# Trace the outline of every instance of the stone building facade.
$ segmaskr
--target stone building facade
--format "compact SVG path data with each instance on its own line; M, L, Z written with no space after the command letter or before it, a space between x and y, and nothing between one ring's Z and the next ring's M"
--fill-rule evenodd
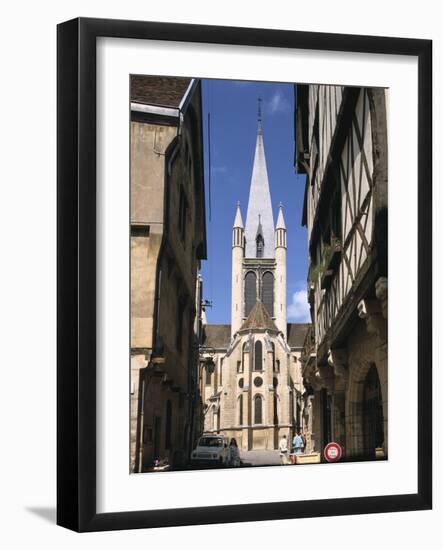
M200 360L200 391L202 398L202 427L205 432L220 433L235 439L242 450L276 449L283 433L291 439L295 429L301 428L303 386L301 372L300 355L308 325L287 324L286 311L286 273L287 235L281 204L275 226L265 156L261 116L259 112L258 128L246 220L244 227L240 207L238 203L232 233L231 324L221 325L204 324Z
M309 249L308 297L313 325L307 333L302 357L305 394L304 416L312 437L309 442L310 450L321 451L327 442L336 441L342 445L345 459L352 460L388 457L388 394L387 327L388 266L387 259L387 126L388 92L384 90L315 85L296 85L296 169L307 176L303 212L303 224L307 226Z
M166 459L176 465L185 461L192 445L195 395L197 388L198 362L198 344L195 332L197 275L200 260L206 258L205 205L204 192L202 138L201 85L199 81L186 78L131 76L131 85L131 360L131 424L130 450L131 472L145 471L157 459Z

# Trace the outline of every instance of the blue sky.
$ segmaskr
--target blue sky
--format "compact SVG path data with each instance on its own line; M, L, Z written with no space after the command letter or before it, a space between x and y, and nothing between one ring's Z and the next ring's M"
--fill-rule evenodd
M264 144L275 223L277 218L278 204L282 201L287 231L287 289L288 321L304 322L309 319L306 298L307 246L306 228L301 226L304 186L305 177L295 175L293 166L294 150L294 88L292 84L218 80L202 80L203 102L206 200L208 259L202 262L202 273L205 299L212 301L213 307L206 310L208 323L230 323L231 307L231 249L232 229L237 201L240 201L244 224L253 164L257 127L257 99L262 97L262 120ZM211 193L209 193L208 130L208 111L211 119Z

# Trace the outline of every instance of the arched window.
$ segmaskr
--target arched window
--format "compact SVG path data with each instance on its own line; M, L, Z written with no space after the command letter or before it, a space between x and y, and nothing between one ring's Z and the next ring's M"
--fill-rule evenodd
M272 273L268 271L264 273L262 280L262 301L267 310L271 317L274 315L274 277Z
M263 420L263 410L262 412L263 406L263 402L262 404L263 399L261 395L257 395L254 400L254 423L257 424L262 424Z
M261 234L259 234L256 239L256 256L257 258L261 258L263 257L264 247L264 242L263 238Z
M243 394L241 394L238 399L238 419L240 427L242 424L243 426Z
M257 340L255 344L254 370L257 371L262 371L263 369L263 351L262 344L260 340Z
M245 316L248 316L250 312L254 306L256 302L257 297L256 282L256 276L254 272L251 271L246 274L245 281Z
M168 400L166 404L166 410L165 433L165 449L171 450L172 432L171 434L172 428L172 404L170 400Z

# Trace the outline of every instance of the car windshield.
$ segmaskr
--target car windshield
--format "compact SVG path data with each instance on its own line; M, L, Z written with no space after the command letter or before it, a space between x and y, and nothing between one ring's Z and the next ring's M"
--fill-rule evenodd
M199 441L198 446L203 447L222 447L223 445L223 439L221 438L209 437L201 437Z

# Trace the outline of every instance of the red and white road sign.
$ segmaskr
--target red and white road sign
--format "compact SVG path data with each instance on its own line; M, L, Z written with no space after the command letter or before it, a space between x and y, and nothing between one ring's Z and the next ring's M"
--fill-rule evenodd
M342 450L341 446L337 443L333 442L329 442L325 447L323 453L326 460L326 461L331 462L335 462L340 460L342 456Z

